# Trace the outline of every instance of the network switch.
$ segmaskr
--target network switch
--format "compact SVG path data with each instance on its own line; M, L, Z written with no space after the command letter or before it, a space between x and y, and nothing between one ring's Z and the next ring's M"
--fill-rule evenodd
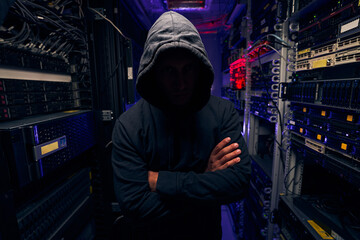
M360 37L358 34L358 36L347 38L338 38L337 43L337 49L338 51L360 46Z
M315 57L318 57L324 55L331 54L335 52L341 51L346 49L353 48L360 46L360 36L349 36L351 37L343 38L337 38L337 39L336 43L332 43L324 46L308 48L300 50L297 53L297 58L296 56L297 61L308 59ZM340 54L343 55L344 53Z
M334 53L332 52L336 51L335 44L329 44L331 45L327 45L322 47L316 48L313 50L313 54L312 57L317 57L319 56Z
M339 52L335 54L335 65L346 64L355 62L360 61L360 47L358 47L356 48L347 50Z
M296 71L309 70L313 69L326 67L330 67L335 65L335 54L328 54L328 55L312 58L306 60L298 61L296 64Z
M360 76L360 63L358 62L353 62L355 63L351 63L342 65L336 65L332 67L326 68L320 68L304 71L300 71L296 73L296 79L301 81L318 80L332 80L336 79L355 78L359 78Z
M3 147L6 148L5 155L12 172L12 183L14 187L23 187L33 181L41 178L51 173L76 157L91 147L95 144L94 129L94 117L92 111L80 110L64 112L45 115L7 122L0 123L0 129Z
M313 53L310 48L306 48L308 49L304 49L297 52L296 59L298 61L306 59L313 57Z

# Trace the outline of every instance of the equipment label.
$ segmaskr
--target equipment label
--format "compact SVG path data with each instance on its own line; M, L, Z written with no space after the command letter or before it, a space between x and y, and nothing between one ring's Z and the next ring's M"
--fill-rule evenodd
M360 19L359 18L355 20L341 26L341 28L340 32L343 33L347 31L351 30L358 27L359 25L359 21Z
M323 60L314 61L313 66L313 68L317 68L326 67L328 62L328 59L321 59Z
M322 238L323 239L335 239L330 235L318 225L312 220L308 220L308 222L314 229Z
M322 136L319 134L317 134L317 140L321 140Z
M311 49L309 48L302 50L298 52L298 55L302 55L302 54L310 52Z
M348 121L352 122L353 120L353 115L347 115L347 121Z
M347 150L347 144L345 143L341 143L341 149L346 150Z

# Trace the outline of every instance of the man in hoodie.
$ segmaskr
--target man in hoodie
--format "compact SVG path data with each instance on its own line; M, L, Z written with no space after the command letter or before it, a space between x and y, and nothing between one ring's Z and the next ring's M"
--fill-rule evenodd
M136 87L142 99L117 119L113 134L113 147L112 160L114 172L114 187L116 196L125 215L137 228L137 239L184 239L221 239L221 205L241 199L246 191L251 173L250 161L245 143L241 134L240 119L231 102L209 95L214 77L213 69L198 32L191 22L178 13L170 11L162 14L149 31L143 54L141 58Z

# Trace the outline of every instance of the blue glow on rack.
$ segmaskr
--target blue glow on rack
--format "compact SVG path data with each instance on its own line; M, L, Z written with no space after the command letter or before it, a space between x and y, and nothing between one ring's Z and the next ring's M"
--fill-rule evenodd
M42 164L42 160L40 158L38 162L39 162L40 170L40 174L42 178L44 176Z
M35 140L35 144L39 144L39 143L38 128L36 124L34 127L34 134Z

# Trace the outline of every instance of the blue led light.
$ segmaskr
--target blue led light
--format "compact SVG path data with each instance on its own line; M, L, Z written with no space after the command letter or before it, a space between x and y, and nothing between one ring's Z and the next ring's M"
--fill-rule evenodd
M41 177L43 177L44 176L42 164L42 160L40 159L37 161L39 162L40 172Z
M35 144L39 144L39 140L38 131L37 125L35 125L34 128L34 134L35 140Z

